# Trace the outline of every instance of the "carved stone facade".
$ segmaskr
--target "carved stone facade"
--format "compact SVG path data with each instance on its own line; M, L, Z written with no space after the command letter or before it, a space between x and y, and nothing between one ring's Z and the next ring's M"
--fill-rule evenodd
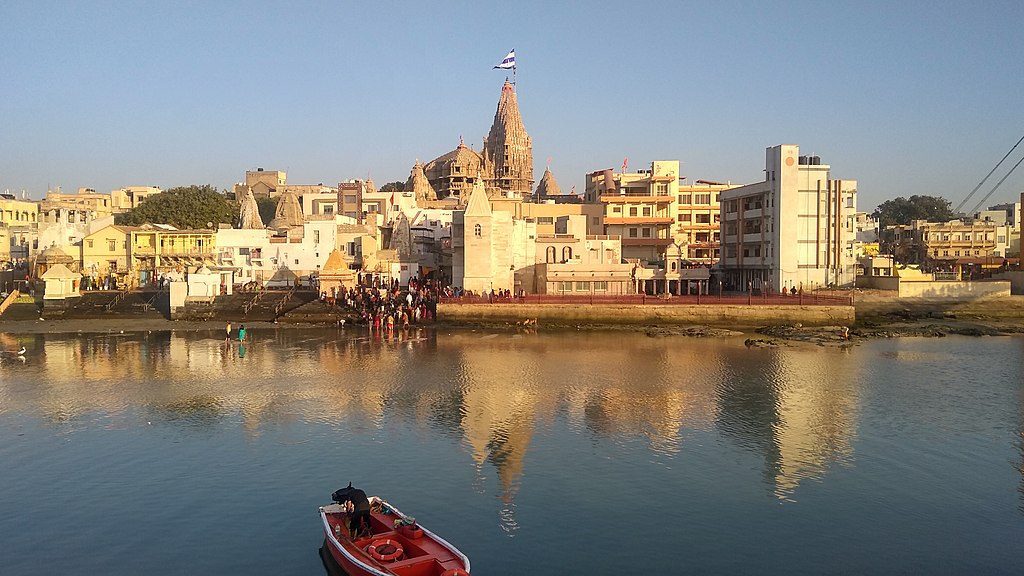
M522 197L529 196L533 189L534 182L533 173L532 141L526 132L519 110L514 86L506 80L502 88L501 96L491 129L484 142L483 158L487 183L490 188Z
M507 80L503 86L493 123L485 140L482 152L478 152L467 146L461 141L456 149L433 160L425 165L423 169L427 179L439 198L454 196L465 206L478 178L482 178L489 197L529 197L534 186L533 171L532 142L524 127L518 106L515 89Z

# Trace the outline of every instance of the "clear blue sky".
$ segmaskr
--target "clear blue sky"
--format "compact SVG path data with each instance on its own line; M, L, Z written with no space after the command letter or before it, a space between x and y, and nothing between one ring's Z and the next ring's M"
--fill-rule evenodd
M505 73L491 69L512 47L518 51L520 105L532 140L538 180L548 157L562 188L581 187L587 171L618 166L628 155L631 171L657 159L680 159L686 177L749 182L761 179L765 146L794 142L832 165L834 177L859 179L861 210L896 195L939 194L958 202L1024 132L1023 2L778 3L772 2L409 2L56 2L7 0L0 5L0 186L40 197L48 185L102 190L133 184L171 186L202 182L228 188L254 166L288 170L290 183L333 183L370 174L378 184L406 178L415 159L428 160L455 147L460 134L477 149L491 122ZM1005 200L1024 189L1024 167L1009 179L992 201Z

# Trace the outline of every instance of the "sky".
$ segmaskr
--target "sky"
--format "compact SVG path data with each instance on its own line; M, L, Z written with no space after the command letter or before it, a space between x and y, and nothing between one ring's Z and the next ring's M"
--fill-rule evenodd
M287 170L289 184L336 184L344 179L372 177L377 184L406 179L416 159L427 161L455 148L461 135L477 151L492 122L505 72L492 69L511 48L517 51L519 104L532 142L537 181L548 162L562 188L583 191L586 172L620 166L626 157L631 171L658 159L678 159L687 178L749 183L763 179L764 148L787 142L831 165L833 178L858 179L859 209L868 211L885 199L914 194L938 194L958 203L1024 133L1023 2L585 2L260 2L256 1L64 2L5 0L0 8L0 188L39 199L49 187L106 191L124 186L210 184L226 189L256 167ZM1017 198L1024 187L1022 167L985 204ZM978 193L979 200L1024 152L1023 144Z

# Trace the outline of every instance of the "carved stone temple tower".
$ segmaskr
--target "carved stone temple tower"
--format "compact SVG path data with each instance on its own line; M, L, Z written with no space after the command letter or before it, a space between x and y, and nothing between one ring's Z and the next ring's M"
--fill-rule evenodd
M508 193L522 197L529 196L533 190L534 181L533 174L532 142L524 127L518 106L514 85L505 80L492 126L484 142L483 156L485 177L488 181L488 186L495 193L504 195Z

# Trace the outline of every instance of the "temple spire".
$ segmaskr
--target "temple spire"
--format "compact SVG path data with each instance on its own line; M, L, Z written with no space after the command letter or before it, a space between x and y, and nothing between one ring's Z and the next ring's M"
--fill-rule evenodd
M240 204L238 219L236 223L237 228L242 229L264 229L265 226L259 213L259 208L251 188L246 186L246 192Z
M413 192L417 203L437 200L437 196L436 192L430 184L424 172L424 166L418 159L417 160L411 171L405 186L405 191L409 192Z
M491 128L484 142L484 155L485 175L492 187L504 192L511 192L524 196L530 194L534 185L533 172L532 142L524 127L514 86L506 80L502 88L501 95Z

